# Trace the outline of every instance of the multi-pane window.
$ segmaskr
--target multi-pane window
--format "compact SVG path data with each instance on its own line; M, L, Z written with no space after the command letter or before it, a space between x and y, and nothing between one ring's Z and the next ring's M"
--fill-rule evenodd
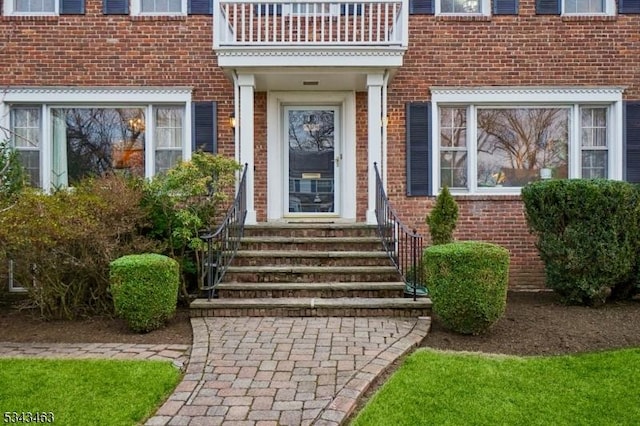
M183 13L183 0L140 0L140 9L142 13L156 14Z
M55 13L56 0L14 0L14 12L21 13L36 14L43 13L50 14Z
M155 159L155 163L156 173L163 172L178 164L182 157L183 135L183 108L177 107L157 107L154 109L155 119L155 138L156 142Z
M174 105L136 105L116 107L112 106L47 106L39 105L29 106L15 105L10 107L12 143L28 173L34 186L41 186L45 188L59 188L73 185L87 177L115 173L149 178L154 174L161 173L175 166L183 157L186 142L185 107Z
M551 106L536 105L504 106L472 105L462 106L438 105L438 115L439 185L470 192L481 192L491 190L501 192L510 188L517 189L533 181L552 178L610 178L611 130L608 125L610 106L565 105Z
M466 188L467 180L467 115L466 108L451 107L440 109L440 177L442 186L447 186L451 188Z
M41 138L41 108L37 107L17 107L11 110L11 119L12 143L17 152L22 163L29 177L31 184L35 186L39 186L41 181L40 176L40 160Z
M564 14L601 14L606 12L606 4L605 0L564 0Z
M581 159L582 177L587 178L607 178L608 151L607 134L607 109L600 107L584 107L580 109L581 149Z

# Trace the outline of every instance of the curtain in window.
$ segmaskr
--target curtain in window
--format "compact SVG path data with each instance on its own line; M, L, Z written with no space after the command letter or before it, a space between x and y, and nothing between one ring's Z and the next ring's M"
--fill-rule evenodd
M68 186L67 151L67 134L66 121L62 118L53 115L53 149L52 180L52 184L54 188L59 188Z

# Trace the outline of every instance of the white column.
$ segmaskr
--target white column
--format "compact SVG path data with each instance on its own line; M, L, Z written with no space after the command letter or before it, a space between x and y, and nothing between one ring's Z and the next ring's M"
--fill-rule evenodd
M254 224L257 222L254 199L255 190L254 189L254 98L255 78L253 74L247 75L239 75L237 81L239 88L239 116L237 120L236 130L239 134L240 149L239 150L239 162L242 164L248 164L246 179L246 191L247 211L246 224Z
M375 171L372 163L376 162L380 168L382 161L382 89L384 80L382 72L379 74L367 74L368 100L368 158L367 162L368 178L368 205L366 215L366 220L368 224L376 224L375 207L376 195L375 188L376 184Z

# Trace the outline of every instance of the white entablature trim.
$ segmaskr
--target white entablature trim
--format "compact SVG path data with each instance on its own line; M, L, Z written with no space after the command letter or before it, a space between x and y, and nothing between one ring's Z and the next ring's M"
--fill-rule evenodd
M405 49L399 50L355 50L351 49L345 50L311 50L307 49L301 50L255 50L239 49L237 50L219 50L216 52L218 56L253 56L264 57L283 56L287 57L336 56L376 56L395 57L404 55Z
M489 103L507 103L514 104L521 102L565 103L569 102L612 102L621 101L625 87L519 87L498 86L494 87L461 88L457 87L431 87L432 101L436 102Z
M14 102L63 103L67 102L78 103L114 102L141 103L185 103L191 101L192 87L73 87L61 86L59 87L11 87L3 89L0 93L0 101L5 102Z

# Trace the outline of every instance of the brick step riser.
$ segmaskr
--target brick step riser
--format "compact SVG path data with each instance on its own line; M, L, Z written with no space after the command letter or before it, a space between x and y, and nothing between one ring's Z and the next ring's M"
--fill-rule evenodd
M324 242L314 242L310 243L302 242L286 242L258 241L243 241L239 250L258 250L262 251L266 250L281 251L331 251L335 252L342 251L363 251L368 252L377 251L381 251L381 244L379 241L363 242L348 242L332 241L331 240Z
M288 289L278 290L243 290L221 289L218 292L218 298L223 299L231 298L242 299L271 298L302 297L315 298L337 298L350 297L373 298L395 298L404 296L403 290L395 290L391 289L379 290L348 290L330 289L316 290L300 289L292 290Z
M245 237L277 236L280 237L376 237L376 232L375 228L358 227L352 228L285 228L255 228L245 227L244 234Z
M376 308L372 309L358 308L329 308L325 309L297 308L278 307L276 308L216 308L190 309L190 317L241 317L245 316L260 317L393 317L414 318L427 316L431 316L431 309L427 308L408 309L404 308L395 309L391 308Z
M233 265L238 267L247 266L313 266L321 267L326 266L336 266L340 267L351 266L387 266L391 265L390 261L388 257L373 258L369 257L274 257L251 257L237 256L234 260Z
M236 282L245 282L249 283L266 282L283 283L292 282L296 283L305 282L309 283L328 282L395 282L399 280L397 273L388 272L376 273L334 273L330 272L322 273L302 273L280 272L237 272L227 271L223 280L223 282L231 283Z

